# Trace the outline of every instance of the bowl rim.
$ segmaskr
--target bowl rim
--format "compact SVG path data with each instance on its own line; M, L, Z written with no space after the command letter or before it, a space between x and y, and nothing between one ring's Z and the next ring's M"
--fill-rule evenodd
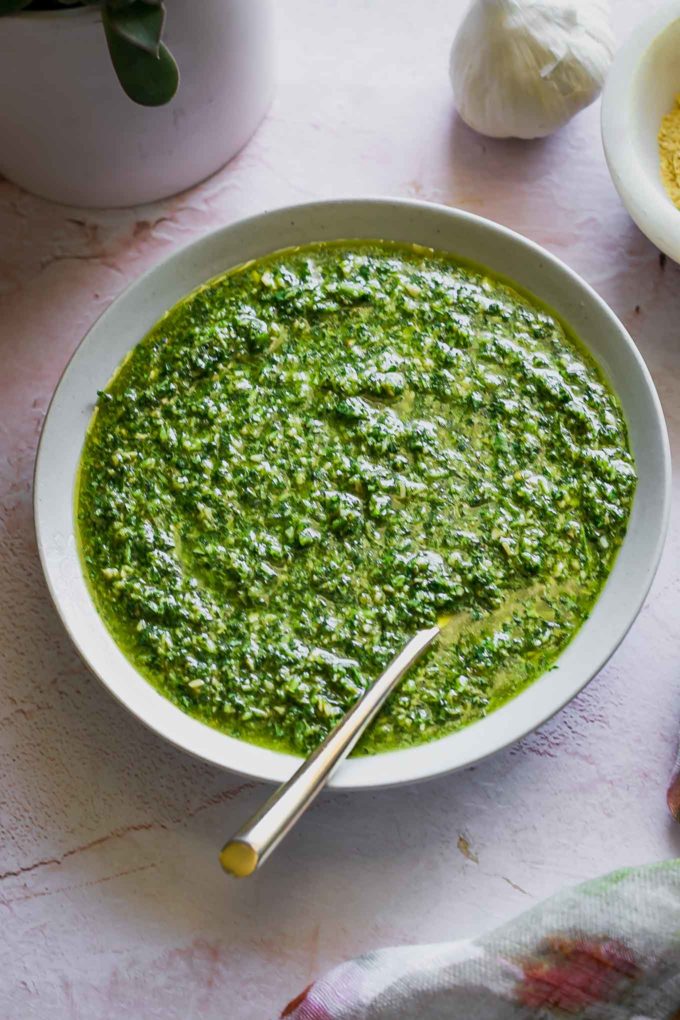
M647 238L665 254L676 261L680 261L680 212L666 194L653 185L647 172L638 158L635 146L630 145L629 98L635 93L638 68L647 51L680 17L680 0L670 0L658 10L647 16L635 28L616 53L607 76L602 96L600 119L602 143L608 168L617 192L633 221Z
M474 764L522 739L564 707L603 667L624 638L639 613L654 578L660 560L669 523L671 485L669 440L661 405L648 369L628 332L601 297L575 272L543 247L497 222L467 211L418 200L380 197L351 197L291 205L262 212L223 226L202 236L167 256L129 284L95 320L68 360L48 406L39 441L34 470L34 520L39 556L50 596L70 638L84 662L110 693L147 727L187 753L232 772L266 782L278 783L288 778L300 764L300 757L269 750L222 734L181 711L161 695L128 664L141 683L170 710L177 722L169 724L130 704L130 698L117 687L112 676L92 665L84 645L82 622L58 592L56 553L50 547L50 509L43 497L43 477L54 437L55 410L68 392L69 375L88 351L94 336L116 318L125 302L201 251L239 231L251 231L270 219L282 222L299 215L352 210L360 214L376 211L409 210L416 215L444 217L451 222L469 224L526 251L559 274L569 289L609 322L639 373L639 383L648 399L658 454L660 491L654 544L624 621L617 629L608 628L598 658L589 664L579 681L550 701L549 707L508 728L501 738L460 760L448 751L447 742L478 727L527 695L540 684L540 678L513 699L481 721L423 745L344 761L327 785L332 788L357 790L397 786L439 776ZM178 735L177 730L195 730L217 735L225 752L206 751L201 740ZM110 644L122 655L94 606L88 589L89 604ZM77 575L85 582L73 535L69 536L73 546L68 555L77 562ZM74 477L68 476L68 497L73 508ZM225 270L240 263L225 258ZM577 639L577 635L558 658L558 663ZM449 244L439 249L456 254ZM504 277L502 270L491 269ZM140 341L140 335L128 349ZM579 634L589 625L587 620Z

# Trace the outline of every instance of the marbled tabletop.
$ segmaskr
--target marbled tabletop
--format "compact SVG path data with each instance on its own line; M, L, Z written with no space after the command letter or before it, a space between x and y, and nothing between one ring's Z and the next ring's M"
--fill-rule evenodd
M420 786L387 792L325 794L256 879L239 883L222 875L215 854L225 835L261 801L265 789L190 759L148 732L117 704L79 662L50 604L36 556L31 507L31 477L37 438L51 393L72 350L93 321L128 282L172 251L211 228L265 208L318 197L370 194L409 196L455 205L494 218L544 245L586 278L612 306L635 337L659 388L675 453L680 443L680 268L663 260L632 224L612 187L601 150L597 106L582 114L552 139L533 143L487 141L468 130L454 114L447 74L448 47L465 5L460 0L279 0L279 82L276 102L253 140L231 164L204 184L169 201L124 211L97 212L57 207L0 181L0 1016L4 1020L219 1020L266 1020L325 967L380 945L451 939L487 929L562 887L613 868L680 855L680 830L666 814L664 790L680 728L680 522L676 513L657 581L635 626L610 664L570 706L522 743L467 771ZM650 7L646 0L613 0L617 34L623 37Z

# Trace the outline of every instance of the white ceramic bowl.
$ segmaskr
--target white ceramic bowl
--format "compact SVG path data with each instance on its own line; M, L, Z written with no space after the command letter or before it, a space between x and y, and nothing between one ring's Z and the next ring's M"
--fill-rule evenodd
M490 221L465 212L412 201L370 199L313 203L266 213L215 231L169 258L133 284L109 307L81 343L60 381L46 419L36 464L35 513L38 544L49 589L64 623L83 658L113 694L143 722L181 748L224 768L265 780L280 781L291 775L299 759L233 739L186 715L158 693L135 670L116 645L93 606L80 565L74 532L74 487L80 455L97 390L105 386L123 357L172 305L204 281L237 264L280 248L325 239L381 238L420 243L475 261L511 278L558 312L590 349L618 392L629 426L639 477L629 529L612 573L590 617L557 662L558 666L506 705L466 729L422 746L344 762L330 784L340 788L380 787L432 777L473 763L531 732L571 699L606 662L632 623L649 588L661 553L669 512L670 468L667 434L660 405L648 371L626 330L595 292L560 261L530 241Z
M601 119L604 150L612 179L631 217L643 233L663 252L680 263L680 211L673 205L664 188L660 175L657 137L662 117L673 109L676 95L680 94L680 0L673 0L643 20L617 54L609 73L603 94Z

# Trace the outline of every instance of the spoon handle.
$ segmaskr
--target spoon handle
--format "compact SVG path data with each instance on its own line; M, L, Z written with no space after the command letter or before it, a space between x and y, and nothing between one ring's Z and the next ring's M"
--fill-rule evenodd
M340 722L290 779L277 790L245 825L227 842L220 855L221 864L225 870L241 878L254 872L290 830L317 795L345 756L349 753L392 691L412 664L416 662L440 634L439 625L417 632L402 651L398 653L385 670L361 696Z

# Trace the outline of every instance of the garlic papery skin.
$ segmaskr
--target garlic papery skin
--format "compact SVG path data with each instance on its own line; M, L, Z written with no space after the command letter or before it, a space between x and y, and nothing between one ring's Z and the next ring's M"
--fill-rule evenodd
M450 72L456 106L463 120L478 132L494 137L536 138L549 135L599 96L615 48L608 0L475 0L464 18L452 46Z

